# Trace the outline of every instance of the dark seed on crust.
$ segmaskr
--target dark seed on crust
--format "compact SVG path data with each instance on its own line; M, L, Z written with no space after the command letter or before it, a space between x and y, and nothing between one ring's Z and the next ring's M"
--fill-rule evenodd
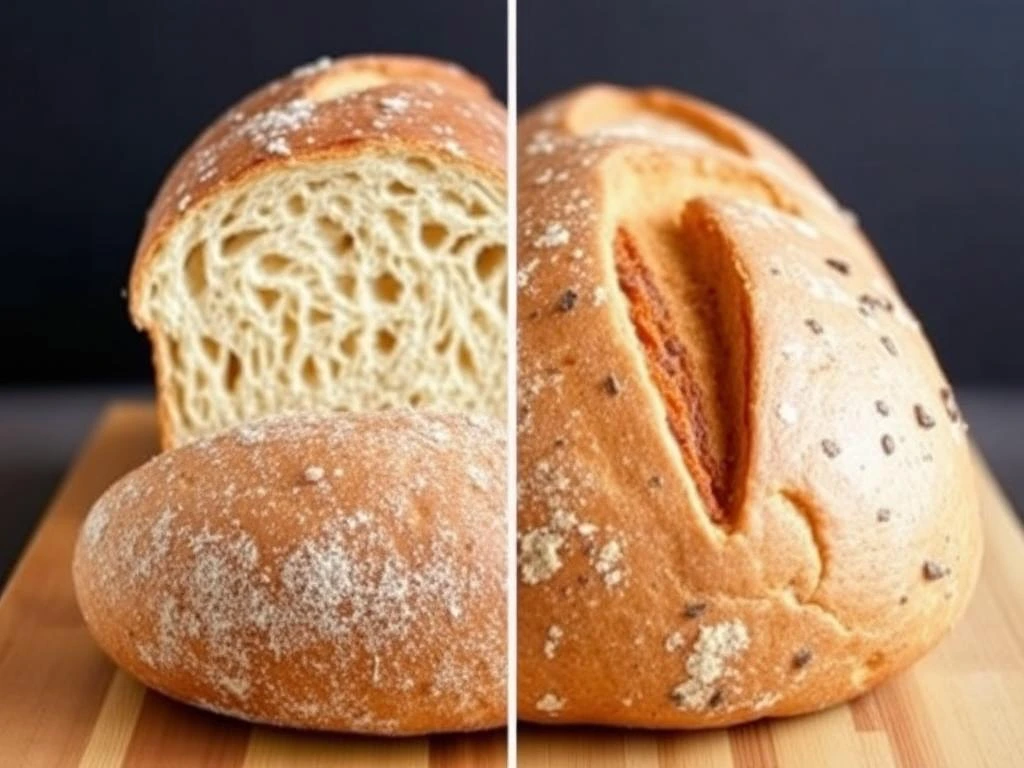
M816 335L821 335L824 331L823 326L816 319L810 318L806 320L805 319L805 323L810 330Z
M886 336L882 336L880 340L882 344L889 353L893 356L897 356L898 352L897 348L894 342L890 337Z
M919 404L915 404L914 408L914 412L918 425L925 429L930 429L935 426L935 422L929 413L925 410L923 406Z
M718 706L722 703L723 697L722 691L719 689L714 691L708 700L707 705L710 708L714 708Z
M888 416L890 413L890 408L884 401L880 400L875 400L875 407L878 413L883 416Z
M936 562L931 560L926 560L923 564L922 571L924 578L929 581L934 581L945 577L948 573L948 569Z
M834 258L824 260L827 265L841 274L846 275L850 274L850 268L848 263Z
M899 600L899 604L901 605L905 605L908 601L909 599L907 595L902 595Z
M891 455L895 450L895 439L890 435L886 434L882 436L881 445L883 450L886 455Z
M607 393L613 396L618 395L621 391L621 385L620 383L614 374L609 374L604 381L604 387Z
M702 615L705 611L707 606L706 603L700 602L695 602L693 603L688 603L684 609L684 616L689 619L693 619Z
M888 312L893 312L894 306L890 300L884 297L880 298L869 294L863 294L857 298L861 306L862 314L866 314L876 309L882 309Z
M886 522L890 520L891 515L891 511L887 508L882 508L877 511L876 517L878 522Z
M822 450L828 458L834 458L840 454L841 450L838 444L834 440L826 439L821 442Z
M960 421L961 416L952 392L949 388L942 388L939 392L947 415L953 423Z
M574 307L578 299L578 295L573 289L568 289L563 293L558 302L558 307L560 311L565 312L571 311Z
M663 485L663 479L659 476L655 475L650 477L648 481L649 487L654 488L661 488Z
M802 648L793 655L792 664L795 669L802 669L810 662L813 657L813 654L811 650L807 648Z

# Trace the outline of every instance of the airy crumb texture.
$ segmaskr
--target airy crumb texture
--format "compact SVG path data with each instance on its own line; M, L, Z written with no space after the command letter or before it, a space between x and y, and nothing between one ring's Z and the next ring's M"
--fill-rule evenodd
M132 317L154 342L164 445L175 445L266 414L309 411L362 411L404 406L504 416L505 406L506 339L506 201L504 170L504 112L475 79L441 63L395 57L367 57L341 61L319 60L249 96L204 133L174 169L158 196L140 244L131 281Z
M504 436L498 424L482 417L437 415L398 410L357 416L291 416L265 420L162 454L115 484L95 505L84 524L74 563L76 589L85 620L103 649L142 681L177 698L251 720L322 729L399 733L494 727L503 721L505 706Z
M143 285L146 322L160 330L155 339L158 365L171 398L168 416L177 443L268 413L318 409L364 410L411 405L500 415L504 408L505 356L505 231L503 199L497 189L467 184L458 172L422 159L366 153L339 163L323 163L273 173L248 186L242 194L223 196L195 216L192 226L177 228L159 251Z

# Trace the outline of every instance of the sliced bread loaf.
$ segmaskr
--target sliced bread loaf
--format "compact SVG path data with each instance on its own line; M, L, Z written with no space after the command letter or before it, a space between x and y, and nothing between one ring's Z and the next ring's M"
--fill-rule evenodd
M259 90L218 119L183 156L161 188L143 232L131 277L130 302L133 321L152 338L163 443L167 447L270 413L313 410L371 410L405 405L502 415L505 401L505 298L506 292L505 113L479 81L454 66L411 57L361 57L337 61L321 60Z

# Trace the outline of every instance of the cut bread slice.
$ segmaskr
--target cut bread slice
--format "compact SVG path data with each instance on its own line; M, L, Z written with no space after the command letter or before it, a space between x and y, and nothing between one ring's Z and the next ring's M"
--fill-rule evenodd
M476 80L451 66L418 59L365 57L310 65L254 94L215 123L183 157L160 191L139 247L131 281L132 318L152 339L164 445L172 446L266 414L310 410L369 410L407 406L502 415L505 409L506 224L504 158L505 114Z

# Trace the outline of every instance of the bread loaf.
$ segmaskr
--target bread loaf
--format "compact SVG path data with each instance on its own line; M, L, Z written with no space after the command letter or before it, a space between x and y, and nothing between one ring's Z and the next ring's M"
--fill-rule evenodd
M74 557L74 581L81 612L98 643L118 664L146 684L174 698L208 709L253 721L305 728L387 734L484 729L504 724L506 705L505 451L503 429L485 417L441 415L398 410L357 415L292 415L256 422L162 454L116 483L95 505L85 522Z
M981 547L977 502L963 420L928 343L867 241L806 168L779 144L740 119L680 94L588 87L542 106L524 118L520 131L519 309L519 712L526 720L675 728L722 725L816 710L862 693L925 654L962 613L978 575Z
M132 320L152 339L164 447L270 413L315 410L366 410L407 405L503 416L505 399L505 113L480 82L454 66L418 58L392 56L321 60L259 90L225 113L192 145L166 179L151 210L137 252L129 285Z

